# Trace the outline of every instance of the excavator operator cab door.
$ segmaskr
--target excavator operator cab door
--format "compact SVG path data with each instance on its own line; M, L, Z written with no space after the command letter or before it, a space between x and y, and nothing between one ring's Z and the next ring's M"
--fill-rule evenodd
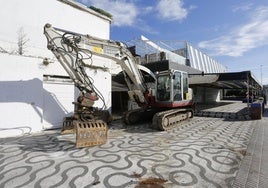
M188 85L188 74L185 72L178 71L174 70L168 70L170 71L165 71L158 74L157 73L156 94L156 102L173 102L180 101L189 100Z
M171 88L172 90L171 83L171 78L172 78L170 74L166 73L162 73L157 76L157 82L156 97L156 101L159 102L164 102L171 101Z

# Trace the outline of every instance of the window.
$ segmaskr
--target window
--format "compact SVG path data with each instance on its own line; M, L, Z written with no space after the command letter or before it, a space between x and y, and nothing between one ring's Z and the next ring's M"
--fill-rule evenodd
M182 100L181 85L181 74L180 72L176 72L174 75L173 86L173 97L174 101L180 101Z
M188 77L187 73L183 73L183 99L186 100L188 99Z
M170 89L171 83L170 76L168 75L162 75L157 78L157 100L160 101L169 101L170 99Z

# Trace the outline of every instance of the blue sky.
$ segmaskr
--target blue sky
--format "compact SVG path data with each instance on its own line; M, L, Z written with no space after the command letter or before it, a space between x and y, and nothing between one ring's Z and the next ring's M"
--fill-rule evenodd
M264 84L268 84L268 0L76 0L88 6L93 6L105 10L113 15L113 22L111 26L111 33L110 37L112 40L127 41L138 38L143 35L152 40L161 40L188 41L194 46L200 48L200 50L227 67L229 72L234 72L251 70L257 79Z

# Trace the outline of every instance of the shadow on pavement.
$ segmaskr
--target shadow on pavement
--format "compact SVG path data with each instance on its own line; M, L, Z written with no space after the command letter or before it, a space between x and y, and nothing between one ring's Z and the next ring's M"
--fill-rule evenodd
M61 135L59 131L53 131L45 131L39 134L28 135L20 137L12 137L0 139L0 144L4 146L4 145L8 145L12 146L17 147L21 150L26 151L31 151L40 152L51 153L59 151L67 151L76 150L75 143L75 135L72 134L68 135Z
M155 132L159 132L159 130L152 129L150 126L152 122L148 120L147 121L143 121L133 125L127 125L122 121L124 120L119 119L114 121L109 124L109 130L120 130L124 132L133 133L142 133Z

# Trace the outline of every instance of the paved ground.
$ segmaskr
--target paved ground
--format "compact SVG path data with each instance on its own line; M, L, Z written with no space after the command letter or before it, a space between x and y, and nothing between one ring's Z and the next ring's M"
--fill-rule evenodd
M227 118L203 117L196 117L178 128L168 132L160 132L151 130L147 124L125 128L120 121L113 122L109 131L109 138L105 145L80 149L75 149L75 135L62 135L57 131L47 131L41 134L31 135L21 137L0 139L0 187L64 187L92 187L96 188L113 187L154 187L158 188L165 187L263 187L268 184L266 178L268 172L266 159L268 142L264 139L268 134L266 126L268 119L267 112L262 120L234 120ZM237 103L236 108L243 109L245 104ZM228 109L225 104L222 108Z
M238 188L242 187L255 188L257 187L262 188L268 187L268 131L268 110L266 107L265 117L261 120L256 121L254 127L254 131L250 139L250 142L248 146L247 151L244 155L246 156L243 159L235 180L233 186L234 187Z

